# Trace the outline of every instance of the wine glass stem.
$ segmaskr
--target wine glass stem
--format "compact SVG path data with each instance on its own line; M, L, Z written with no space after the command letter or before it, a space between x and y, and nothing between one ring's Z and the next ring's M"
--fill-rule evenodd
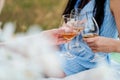
M76 57L70 53L69 50L71 50L70 43L68 43L67 46L67 51L65 55L70 58L72 59Z
M76 40L75 43L76 47L79 47L79 36L76 36Z
M68 52L70 49L70 43L68 43L67 46Z

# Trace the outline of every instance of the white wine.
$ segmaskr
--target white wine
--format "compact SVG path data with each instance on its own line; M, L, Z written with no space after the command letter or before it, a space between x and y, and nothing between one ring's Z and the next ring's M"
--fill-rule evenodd
M89 34L85 34L84 33L83 38L90 38L98 36L98 34L94 33L87 33Z
M63 33L59 34L62 35L60 36L67 40L71 40L78 34L75 32L65 32L67 33Z

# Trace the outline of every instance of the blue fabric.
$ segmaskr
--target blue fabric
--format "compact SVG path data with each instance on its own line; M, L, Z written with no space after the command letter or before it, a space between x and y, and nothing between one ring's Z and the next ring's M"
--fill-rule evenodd
M75 4L74 8L78 8L79 4L80 4L81 0L77 0L76 4Z
M79 44L83 49L84 50L79 50L82 48L77 48L75 47L68 51L73 55L74 55L74 58L70 58L66 56L62 56L61 60L62 59L64 59L65 62L64 63L62 66L64 71L66 74L67 75L69 75L77 73L81 71L87 70L88 69L93 68L95 67L97 63L96 62L92 62L92 61L94 58L94 53L92 51L85 42L84 43L80 34L79 37ZM100 31L99 35L102 36L113 38L117 38L118 34L117 27L116 29L116 24L113 16L110 10L110 2L111 1L107 0L105 4L105 9L104 7L105 13L105 17L102 25ZM82 9L81 14L84 11L93 11L94 5L95 0L92 0ZM63 52L59 54L64 54L67 50L68 52L67 48L67 44L64 44L60 46L60 51ZM108 61L109 61L109 57L108 54L104 53L100 52L102 53L98 53L107 59L105 60ZM76 39L73 39L70 43L70 45L75 44ZM77 8L80 1L81 0L78 0L75 6L75 8ZM90 14L93 15L93 14L94 13Z

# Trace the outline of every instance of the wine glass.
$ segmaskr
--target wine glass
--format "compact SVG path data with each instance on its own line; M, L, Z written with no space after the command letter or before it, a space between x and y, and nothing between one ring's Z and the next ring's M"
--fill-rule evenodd
M81 47L80 34L80 33L84 28L84 24L86 19L84 18L87 18L82 16L84 15L81 15L81 9L80 8L76 8L71 11L71 15L72 21L73 19L76 23L74 25L77 31L78 31L78 34L75 38L75 44L72 45L72 48L75 48L76 51L79 52L83 51L85 49L82 45ZM86 16L85 14L84 16ZM81 38L81 40L82 40L82 39Z
M83 29L82 34L83 38L89 38L94 37L99 35L99 28L97 23L95 19L93 18L95 17L89 17L88 16L87 21L85 24L84 31Z
M82 37L85 38L90 38L95 37L99 35L99 27L94 17L87 14L90 14L88 12L84 13L86 14L86 21L84 25L85 25L84 28L84 30L82 32ZM91 62L97 62L95 61L99 62L104 59L103 56L99 55L99 53L95 53L94 58Z
M75 27L74 25L75 23L75 19L74 21L73 16L70 15L72 14L66 14L62 16L62 23L61 21L62 25L62 28L63 28L65 32L60 33L61 37L62 37L67 40L71 41L78 33L78 31ZM76 57L69 52L71 48L68 42L67 44L67 50L66 48L67 52L66 50L65 54L62 54L65 56L69 58L73 58ZM63 27L64 25L67 27ZM75 18L75 15L74 16Z

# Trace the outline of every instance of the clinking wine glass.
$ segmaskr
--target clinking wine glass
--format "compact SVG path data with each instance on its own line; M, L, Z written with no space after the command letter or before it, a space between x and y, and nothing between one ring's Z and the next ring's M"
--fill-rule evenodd
M70 16L71 20L75 23L73 25L80 35L81 29L82 31L84 27L82 25L80 18L79 19L81 10L82 9L76 8L72 10L70 14Z
M82 46L81 45L82 41L81 43L82 39L80 39L80 34L81 32L84 28L84 24L86 19L84 18L87 18L82 16L84 15L81 15L81 9L80 8L76 8L71 11L71 15L72 21L73 19L76 23L74 25L78 32L78 34L75 38L75 42L72 46L73 49L74 47L76 51L79 52L83 51L85 48ZM84 16L86 16L85 14Z
M89 38L94 37L99 35L99 28L97 23L95 19L93 18L95 17L87 17L87 20L85 24L84 31L83 29L82 34L83 38Z
M94 17L89 16L87 12L86 14L86 18L87 16L86 20L87 18L84 29L82 32L82 37L85 38L90 38L95 37L99 35L99 28L97 23ZM93 58L92 62L101 62L99 61L103 60L103 56L102 58L99 53L95 53L94 60Z
M77 35L78 35L78 29L76 29L75 25L74 27L75 21L72 17L71 14L65 14L64 16L63 14L62 21L62 25L63 25L67 26L62 28L66 31L59 34L65 39L70 41L71 40ZM73 58L76 57L69 52L71 48L70 43L67 43L67 50L64 55L65 56L69 58Z

